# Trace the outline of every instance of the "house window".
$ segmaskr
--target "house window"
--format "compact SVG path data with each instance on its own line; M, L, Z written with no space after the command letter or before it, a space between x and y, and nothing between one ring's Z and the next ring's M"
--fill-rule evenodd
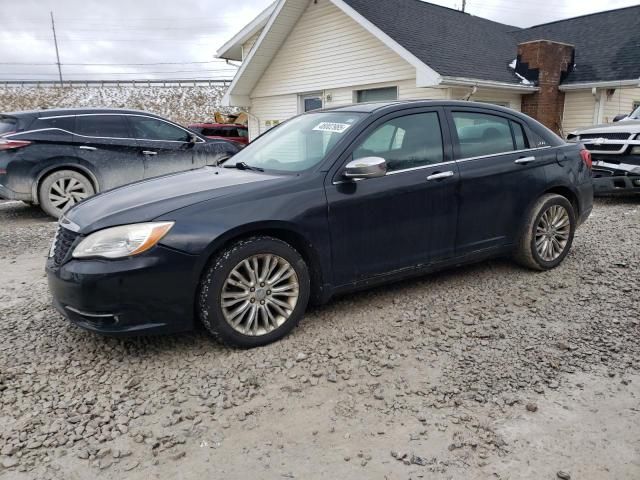
M322 92L317 92L319 93L314 93L302 95L299 96L299 113L303 113L315 110L321 109L323 106Z
M384 88L380 88L361 90L357 90L355 93L355 103L372 102L380 101L397 100L398 98L398 91L397 87L386 87Z

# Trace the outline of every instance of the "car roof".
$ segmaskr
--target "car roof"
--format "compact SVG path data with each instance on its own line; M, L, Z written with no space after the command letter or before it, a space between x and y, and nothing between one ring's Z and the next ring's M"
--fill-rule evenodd
M238 127L247 128L247 126L246 125L238 124L231 124L213 123L209 123L206 122L202 123L190 123L189 126L192 127Z
M384 110L392 111L397 110L401 110L408 107L442 107L446 106L453 107L474 107L486 109L491 109L513 114L515 112L511 109L490 103L479 102L450 100L399 100L395 101L385 101L361 103L316 110L313 112L343 112L372 113Z
M138 110L114 108L56 108L54 109L49 109L11 112L4 113L0 113L0 115L17 117L24 116L35 116L40 118L44 117L91 114L130 114L143 115L161 118L160 116L149 112Z

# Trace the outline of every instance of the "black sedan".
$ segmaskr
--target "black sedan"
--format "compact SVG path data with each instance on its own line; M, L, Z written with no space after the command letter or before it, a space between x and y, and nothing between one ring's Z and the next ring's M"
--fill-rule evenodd
M211 165L236 153L240 148L232 142L223 140L210 140L164 118L144 112L129 110L97 109L75 109L71 110L49 110L0 114L0 198L19 200L40 205L45 212L56 218L76 203L97 193L140 180Z
M221 166L149 180L105 193L74 207L61 219L46 268L56 307L74 323L89 330L109 334L162 333L191 330L199 321L207 330L227 343L244 347L263 345L287 335L302 317L309 302L327 302L333 295L422 273L497 256L510 255L527 267L544 271L560 265L570 249L577 226L591 214L593 197L590 154L577 144L568 144L533 119L504 108L473 103L420 101L357 105L303 114L269 131Z

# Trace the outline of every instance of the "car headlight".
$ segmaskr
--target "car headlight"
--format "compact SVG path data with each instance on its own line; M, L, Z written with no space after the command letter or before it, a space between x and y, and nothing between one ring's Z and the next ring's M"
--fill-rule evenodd
M148 250L157 244L168 232L173 226L175 222L157 222L155 223L144 223L127 225L109 228L91 234L81 242L73 251L73 258L99 257L113 259L136 255Z

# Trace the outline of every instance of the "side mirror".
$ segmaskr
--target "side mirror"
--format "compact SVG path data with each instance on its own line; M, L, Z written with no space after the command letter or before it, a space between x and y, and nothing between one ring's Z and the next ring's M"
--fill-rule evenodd
M355 160L353 160L346 165L343 176L350 179L360 179L375 178L385 176L387 172L387 165L385 159L380 157L366 157Z
M626 118L627 118L628 115L624 114L619 114L621 115L617 115L613 118L613 122L617 122Z

